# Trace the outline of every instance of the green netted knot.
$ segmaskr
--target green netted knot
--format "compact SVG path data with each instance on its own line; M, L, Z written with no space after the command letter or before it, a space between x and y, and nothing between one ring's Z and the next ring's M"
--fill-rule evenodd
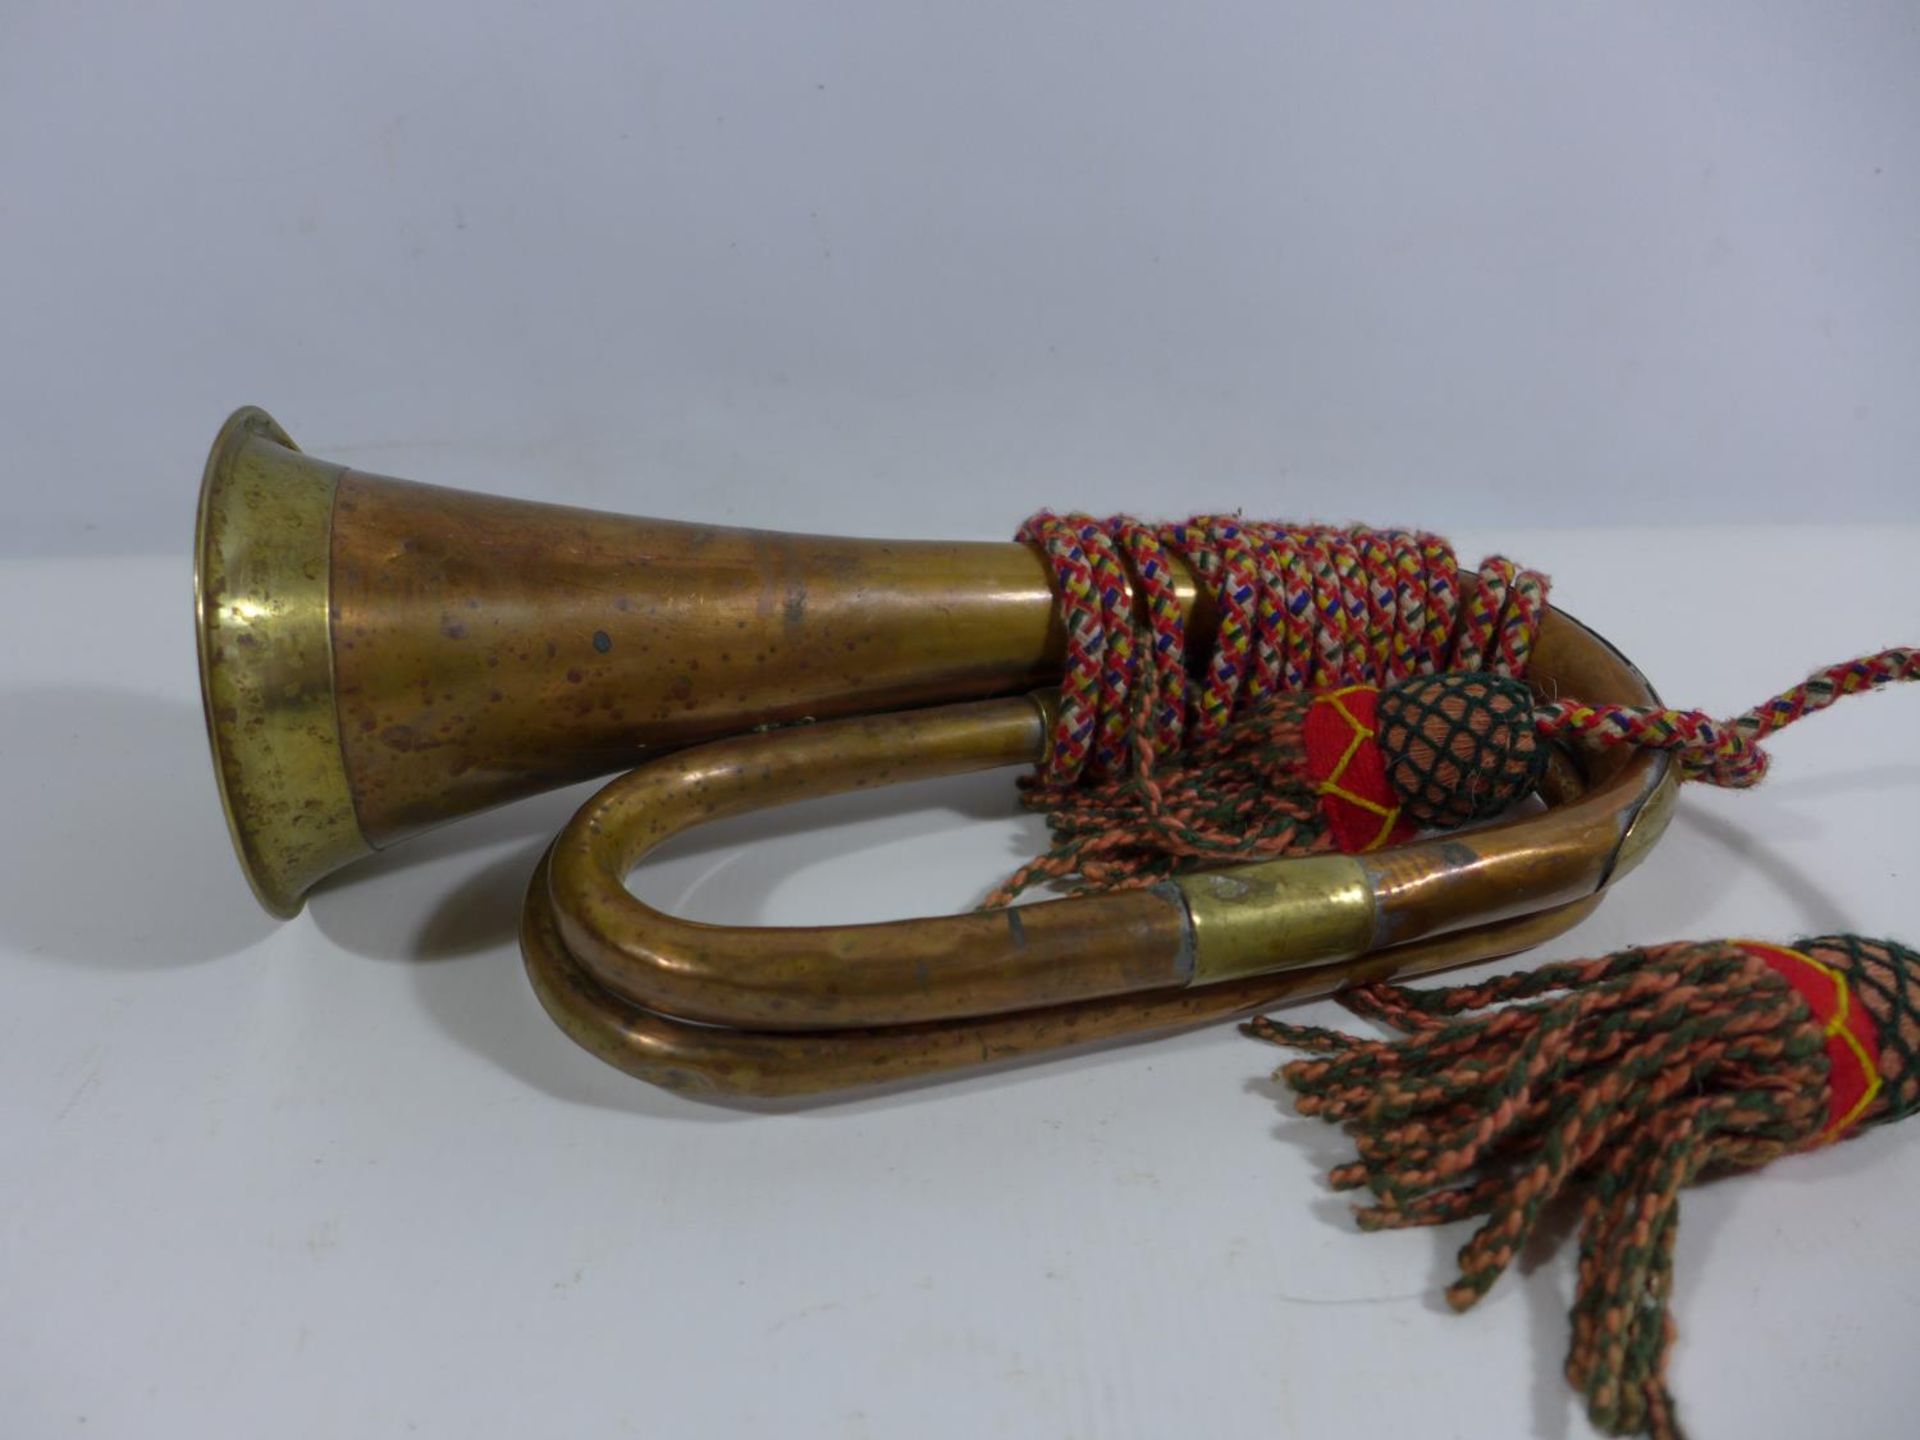
M1540 778L1547 752L1537 733L1532 695L1523 682L1486 673L1465 672L1408 679L1381 690L1377 708L1377 742L1385 758L1389 782L1402 799L1407 816L1424 828L1453 828L1500 813L1532 792Z

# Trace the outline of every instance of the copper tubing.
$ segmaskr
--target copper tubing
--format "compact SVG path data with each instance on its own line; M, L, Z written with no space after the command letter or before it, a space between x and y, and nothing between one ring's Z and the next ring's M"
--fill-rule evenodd
M1038 760L1047 729L1021 690L1058 679L1064 645L1046 563L1027 545L839 539L682 524L467 494L357 472L307 455L261 410L231 416L210 453L201 491L195 576L203 691L217 777L239 857L263 906L290 915L317 878L418 830L563 783L639 764L599 794L557 840L530 893L525 931L528 965L547 1005L576 1038L623 1067L662 1083L747 1094L805 1093L1212 1018L1362 975L1459 962L1523 948L1567 926L1658 837L1673 790L1662 758L1563 759L1547 812L1362 858L1308 857L1191 876L1151 890L877 926L752 931L693 925L639 904L623 886L628 871L666 835L721 815L867 785ZM1657 698L1629 663L1565 615L1546 615L1530 677L1546 693L1646 705ZM1207 644L1217 619L1205 590L1177 559L1170 575L1195 646ZM810 721L941 704L868 719Z
M628 893L624 877L662 840L702 822L792 800L1039 759L1047 731L1041 707L1020 697L831 722L715 742L654 761L604 787L560 834L530 889L522 938L531 976L551 1014L593 1053L654 1083L733 1094L785 1095L924 1074L963 1064L1195 1022L1330 988L1352 977L1461 963L1522 949L1572 924L1657 835L1674 791L1663 756L1596 762L1590 776L1565 759L1552 771L1547 811L1362 857L1312 857L1231 868L1144 890L1048 901L963 915L841 927L737 928L697 924L663 914ZM1584 694L1648 704L1652 693L1628 664L1577 623L1551 613L1540 639L1536 678Z
M693 1097L781 1100L905 1083L1114 1041L1153 1038L1309 998L1370 979L1412 976L1520 952L1551 939L1585 918L1600 903L1600 894L1518 919L1377 953L1356 962L1247 978L1199 988L1165 988L993 1016L974 1021L804 1032L759 1032L685 1022L647 1010L610 992L579 966L556 934L545 859L533 877L519 937L528 973L543 1006L560 1027L590 1054L640 1080Z

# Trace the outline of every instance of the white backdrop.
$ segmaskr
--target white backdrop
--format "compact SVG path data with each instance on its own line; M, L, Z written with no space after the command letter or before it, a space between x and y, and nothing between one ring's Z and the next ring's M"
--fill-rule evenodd
M537 4L268 0L95 4L0 2L0 455L8 551L181 548L204 444L232 405L265 404L307 448L366 468L646 512L880 533L1002 535L1041 501L1162 513L1211 507L1428 524L1920 516L1920 84L1920 31L1911 5L1527 5Z
M276 926L255 908L228 850L202 733L188 604L193 501L206 444L235 404L267 405L309 451L377 471L625 511L847 533L999 537L1041 503L1167 515L1205 509L1427 526L1536 565L1675 700L1730 713L1825 660L1920 637L1920 29L1912 6L568 4L0 0L0 1278L0 1431L8 1440L598 1436L1109 1440L1382 1434L1587 1436L1561 1377L1572 1256L1540 1245L1471 1317L1440 1313L1459 1230L1360 1237L1319 1178L1339 1148L1259 1078L1279 1057L1226 1028L788 1113L694 1103L638 1085L572 1046L530 996L513 938L524 877L580 793L544 797L406 844L322 886L301 918ZM1687 1195L1678 1254L1676 1383L1697 1435L1899 1434L1912 1427L1920 1121ZM1761 792L1687 794L1657 855L1547 957L1688 936L1860 930L1915 940L1916 693L1850 703L1786 738ZM657 857L633 881L645 898L704 920L818 924L961 908L1043 840L1000 773L737 820Z

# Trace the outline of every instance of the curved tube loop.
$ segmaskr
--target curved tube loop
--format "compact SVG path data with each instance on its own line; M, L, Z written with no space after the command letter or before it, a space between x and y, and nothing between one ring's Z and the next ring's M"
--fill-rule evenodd
M1332 992L1346 984L1423 974L1516 953L1551 939L1584 919L1600 903L1600 892L1549 911L1379 952L1358 962L1241 978L1212 985L1155 990L958 1022L817 1031L756 1032L687 1022L649 1011L608 991L580 967L559 937L547 891L549 862L541 860L522 917L521 943L530 979L541 1002L558 1025L588 1053L638 1079L694 1098L780 1100L901 1083L1120 1040L1163 1036Z
M913 1075L1129 1033L1175 1027L1331 989L1354 978L1464 963L1528 947L1571 925L1659 837L1676 786L1662 754L1557 759L1543 790L1548 810L1364 856L1313 856L1232 867L1141 890L1075 897L962 915L840 927L739 928L690 923L647 906L626 890L625 878L652 847L694 824L787 801L1039 759L1045 743L1044 701L1014 697L746 735L666 756L611 783L582 808L555 842L530 889L522 939L532 980L552 1015L588 1048L634 1075L676 1088L787 1095ZM1617 652L1566 615L1547 615L1532 677L1544 690L1635 704L1655 703L1651 687Z

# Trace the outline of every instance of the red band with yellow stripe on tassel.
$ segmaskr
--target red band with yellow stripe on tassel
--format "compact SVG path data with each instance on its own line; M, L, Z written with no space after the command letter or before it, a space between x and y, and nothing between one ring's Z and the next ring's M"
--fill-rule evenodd
M1396 1228L1484 1217L1459 1254L1460 1275L1446 1295L1456 1309L1472 1307L1522 1251L1551 1202L1566 1194L1580 1197L1581 1258L1567 1368L1596 1426L1608 1434L1679 1434L1663 1372L1673 1333L1667 1313L1681 1189L1707 1171L1751 1168L1920 1111L1920 953L1893 943L1837 934L1780 945L1752 940L1674 943L1541 967L1470 985L1432 990L1373 983L1340 996L1351 1011L1404 1033L1381 1041L1261 1018L1248 1027L1253 1035L1311 1053L1279 1070L1302 1112L1344 1126L1358 1157L1330 1172L1335 1187L1373 1192L1356 1213L1364 1229Z

